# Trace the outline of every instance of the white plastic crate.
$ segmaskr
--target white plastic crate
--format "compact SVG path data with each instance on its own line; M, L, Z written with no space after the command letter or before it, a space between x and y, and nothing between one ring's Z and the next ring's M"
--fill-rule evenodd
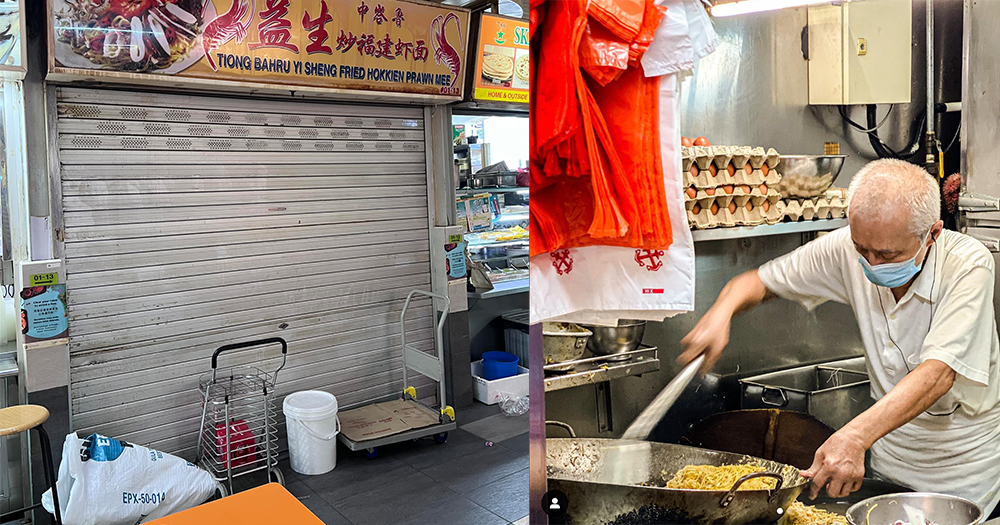
M474 394L474 399L489 405L499 403L498 394L504 392L518 396L527 396L529 391L528 369L519 365L517 375L491 381L483 378L483 365L481 360L471 363Z

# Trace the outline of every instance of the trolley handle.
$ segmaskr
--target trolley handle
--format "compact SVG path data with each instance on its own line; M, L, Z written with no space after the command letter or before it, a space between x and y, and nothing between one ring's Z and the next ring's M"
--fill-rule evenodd
M442 354L443 343L443 329L450 310L450 298L445 295L419 290L413 290L407 296L402 310L400 315L401 331L401 338L402 346L406 347L406 314L411 301L415 295L421 295L430 298L444 300L444 309L436 327L436 331L437 339L436 344L439 348L439 359Z
M287 356L288 345L284 339L279 337L273 337L269 338L225 345L216 349L212 356L213 382L215 382L216 376L218 356L223 352L258 346L263 346L273 344L280 344L282 348L282 362L274 374L274 382L272 385L276 384L277 374L285 365Z

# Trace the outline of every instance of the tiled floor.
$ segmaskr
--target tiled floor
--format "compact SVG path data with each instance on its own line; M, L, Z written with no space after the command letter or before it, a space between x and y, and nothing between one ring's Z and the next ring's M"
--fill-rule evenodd
M486 525L526 524L528 511L528 445L527 422L522 418L510 418L511 425L524 425L523 433L488 446L482 438L461 429L463 425L499 414L499 407L477 403L458 411L456 418L461 428L450 432L447 443L436 444L431 439L380 447L378 459L367 460L363 452L353 453L340 445L337 466L331 473L318 476L299 475L292 471L286 460L281 465L287 488L328 525L433 525L464 525L472 523Z

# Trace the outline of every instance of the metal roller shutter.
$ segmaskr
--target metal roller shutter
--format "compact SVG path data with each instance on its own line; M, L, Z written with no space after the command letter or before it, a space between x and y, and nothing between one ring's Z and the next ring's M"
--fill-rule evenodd
M97 432L193 458L200 415L198 376L209 369L212 351L223 344L277 335L289 341L288 365L278 376L278 399L293 391L318 388L336 394L342 408L365 403L402 391L402 368L397 319L407 292L430 287L426 160L422 109L139 93L62 87L57 90L59 155L70 324L71 386L74 431ZM411 315L414 339L427 351L432 349L432 308L424 300ZM247 364L278 353L237 353L228 363ZM430 382L423 382L420 395L434 395Z

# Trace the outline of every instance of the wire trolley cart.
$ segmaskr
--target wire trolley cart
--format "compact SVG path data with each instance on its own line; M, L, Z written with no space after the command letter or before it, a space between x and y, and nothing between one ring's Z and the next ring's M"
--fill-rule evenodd
M378 447L385 445L417 439L433 435L438 443L446 442L448 431L457 428L454 409L446 404L446 379L444 367L443 329L450 309L450 299L443 295L414 289L407 295L400 317L400 328L403 359L403 386L402 399L414 408L426 411L438 419L438 424L416 428L411 428L394 434L357 442L346 436L343 432L339 434L339 440L352 451L364 449L368 458L373 460L378 454ZM435 338L436 357L407 344L406 316L412 299L417 295L440 300L444 303L444 309L436 325ZM409 370L430 378L438 383L439 409L431 408L418 401L415 388L409 385Z
M276 412L274 402L274 390L278 373L285 365L287 354L287 343L280 337L230 344L219 348L212 354L212 372L200 376L200 390L203 396L203 410L197 452L197 464L212 474L223 497L233 493L233 479L255 472L267 470L269 480L272 474L279 484L284 485L284 478L277 466L278 461ZM222 352L280 343L282 351L281 365L272 374L251 366L237 366L218 370L218 357Z

